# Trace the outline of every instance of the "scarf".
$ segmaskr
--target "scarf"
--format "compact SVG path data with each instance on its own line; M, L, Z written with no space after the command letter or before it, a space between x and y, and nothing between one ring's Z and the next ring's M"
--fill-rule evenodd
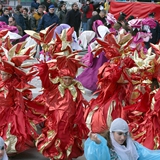
M125 145L121 145L115 141L113 133L114 131L117 132L121 132L125 133L129 131L128 124L123 119L119 118L118 118L114 120L111 125L110 130L110 135L111 141L115 151L117 154L120 160L137 160L139 156L138 157L138 153L134 144L134 142L131 138L128 132L128 135L127 133L126 146Z

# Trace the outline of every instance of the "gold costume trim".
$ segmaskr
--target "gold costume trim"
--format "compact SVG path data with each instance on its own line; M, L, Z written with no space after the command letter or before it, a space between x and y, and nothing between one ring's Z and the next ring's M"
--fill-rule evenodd
M59 155L53 157L56 159L60 159L61 158L63 154L59 147L61 143L60 139L56 139L55 144L56 149L59 151Z
M135 136L134 135L134 139L136 139L140 137L145 134L146 134L146 130L140 133Z
M8 124L8 129L7 130L5 143L7 146L6 152L9 153L16 153L17 151L15 146L16 146L17 141L17 137L13 135L12 136L10 132L11 128L11 123Z
M51 79L50 77L50 81L54 84L60 83L58 87L58 89L60 93L61 97L64 97L65 91L65 89L69 89L70 92L73 97L73 101L75 101L77 97L77 91L75 86L77 86L77 87L82 93L86 93L84 91L84 89L82 85L79 81L73 80L72 84L68 86L65 85L61 78L57 77L55 79Z
M90 112L89 113L86 120L86 125L91 132L91 122L94 112L100 107L96 106L94 106L96 107Z
M157 150L159 147L159 137L157 136L155 137L154 138L154 144L155 142L154 150Z
M56 134L54 130L51 130L47 132L48 141L45 143L43 143L45 144L41 146L39 150L41 154L42 152L43 154L43 150L44 150L46 146L48 146L49 143L51 143L51 140L54 139L54 138ZM37 146L38 143L40 138L44 136L43 135L42 133L37 139L35 145Z
M7 97L8 91L6 87L2 87L1 89L0 87L0 92L3 92L5 99Z
M112 121L112 117L111 114L114 109L115 109L116 103L117 102L113 101L110 103L109 109L107 115L106 123L109 128L110 126Z
M69 157L69 155L70 155L72 150L72 146L69 146L66 152L67 152L67 157Z

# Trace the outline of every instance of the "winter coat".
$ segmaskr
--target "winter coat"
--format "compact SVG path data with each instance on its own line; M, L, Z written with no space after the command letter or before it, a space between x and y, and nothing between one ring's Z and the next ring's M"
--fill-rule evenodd
M65 23L66 22L66 18L67 10L63 11L61 11L63 10L59 11L57 15L58 15L59 19L59 24Z
M37 31L38 26L39 22L41 19L43 15L42 15L37 12L35 13L31 16L31 30Z
M44 14L38 25L38 30L37 28L38 32L41 30L46 28L55 23L56 24L60 23L59 22L59 19L57 15L54 13L53 14L47 13L48 14Z
M8 15L4 15L0 17L0 21L5 22L8 26L8 22L9 16Z
M70 26L75 28L73 29L77 32L78 32L80 27L81 21L81 14L79 10L76 10L76 11L72 9L73 10L71 10L67 13L66 20L66 24L70 25Z
M100 20L104 23L103 24L106 22L105 17L103 18L100 17L99 14L94 16L90 19L89 28L89 30L92 30L92 28L94 21L99 20Z
M21 27L23 31L27 28L26 27L23 15L19 12L17 10L13 15L14 19L15 17L16 23L16 24L20 26Z

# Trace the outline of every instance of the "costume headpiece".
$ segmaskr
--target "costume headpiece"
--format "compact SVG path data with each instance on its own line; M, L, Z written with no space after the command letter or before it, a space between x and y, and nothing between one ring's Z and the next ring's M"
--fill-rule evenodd
M63 56L57 57L57 66L60 78L61 77L66 76L71 76L69 77L75 78L76 75L79 67L80 67L84 64L81 64L79 59L76 59L74 54L67 56Z

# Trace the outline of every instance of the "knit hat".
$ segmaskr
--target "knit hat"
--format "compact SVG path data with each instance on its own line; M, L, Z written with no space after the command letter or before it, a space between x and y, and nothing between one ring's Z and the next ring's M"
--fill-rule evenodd
M49 6L49 9L54 9L55 8L53 4Z

